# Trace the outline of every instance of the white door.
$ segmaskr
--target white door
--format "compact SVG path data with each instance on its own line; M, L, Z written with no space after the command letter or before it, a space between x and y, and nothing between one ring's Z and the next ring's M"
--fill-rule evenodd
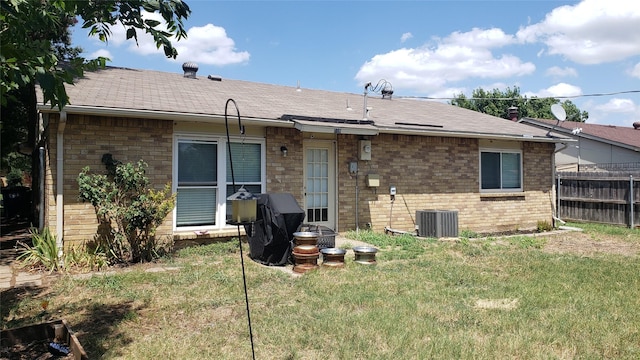
M306 213L305 223L325 226L331 229L335 230L336 176L334 143L330 141L309 140L304 143L304 160L305 164L304 177L304 190L305 198L304 209Z

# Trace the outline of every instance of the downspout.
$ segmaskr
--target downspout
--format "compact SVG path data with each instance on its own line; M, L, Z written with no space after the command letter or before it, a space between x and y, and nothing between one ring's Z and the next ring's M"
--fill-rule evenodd
M559 218L560 200L559 188L560 184L559 177L556 182L556 162L555 158L557 153L567 148L569 144L565 143L562 143L562 146L554 151L552 159L552 184L555 184L556 192L556 203L555 210L553 216L553 220L562 223L560 224L565 224L565 222Z
M56 145L56 245L58 249L58 258L61 259L63 254L64 214L64 206L63 202L64 198L63 194L64 188L63 163L64 165L64 139L63 135L67 120L67 115L66 111L61 111L60 114L57 132Z
M44 223L45 219L45 205L46 201L45 188L45 168L46 153L44 145L45 139L44 130L47 125L48 127L49 114L45 114L39 111L38 112L38 127L36 144L40 144L38 147L38 158L37 185L38 189L37 194L38 194L36 207L38 220L37 222L38 226L38 231L43 232L45 225Z
M44 191L45 187L45 176L44 172L45 166L45 148L41 146L38 148L39 154L38 153L39 159L39 179L38 183L39 199L38 220L39 230L42 231L44 227L45 203L45 195Z

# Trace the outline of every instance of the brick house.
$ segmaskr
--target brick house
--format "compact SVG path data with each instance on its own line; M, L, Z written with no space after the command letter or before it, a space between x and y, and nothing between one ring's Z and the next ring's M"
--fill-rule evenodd
M416 210L437 209L457 211L459 229L483 232L535 228L538 221L552 222L554 150L559 138L548 137L546 130L437 102L395 98L389 95L340 93L201 76L196 76L197 69L186 69L185 74L118 68L88 73L67 89L71 102L61 111L46 105L39 106L43 121L42 143L45 150L43 210L43 223L68 244L91 240L98 229L93 206L78 201L77 176L86 165L94 171L103 171L102 155L108 153L121 162L136 162L141 159L149 164L147 174L158 189L170 182L177 195L177 206L157 232L177 240L196 237L195 232L206 232L211 238L235 235L235 227L225 225L229 211L225 200L232 190L227 157L225 115L227 111L236 183L254 193L291 192L306 213L305 223L323 225L340 232L358 228L382 231L386 228L412 232L416 229ZM246 133L239 135L236 109L227 99L234 99ZM391 186L396 189L395 199L390 196Z

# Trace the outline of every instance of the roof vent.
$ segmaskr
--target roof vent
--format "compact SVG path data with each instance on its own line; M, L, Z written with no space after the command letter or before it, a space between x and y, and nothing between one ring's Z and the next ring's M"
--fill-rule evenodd
M196 78L196 74L199 68L197 64L193 62L185 62L182 66L182 68L184 72L184 77L187 78L191 78L195 79Z
M636 122L634 122L633 125L634 129L640 129L640 121Z
M207 79L214 81L222 81L222 78L220 76L208 75Z

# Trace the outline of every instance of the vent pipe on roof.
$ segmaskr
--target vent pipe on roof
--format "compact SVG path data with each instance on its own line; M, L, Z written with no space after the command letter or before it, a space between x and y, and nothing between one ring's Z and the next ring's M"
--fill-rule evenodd
M518 121L519 114L518 109L518 107L512 106L507 109L508 118L513 121L515 122Z
M634 122L633 125L634 129L640 129L640 121L636 122Z
M193 62L185 62L182 66L182 68L184 72L184 77L187 78L191 78L195 79L196 78L196 74L199 68L197 64Z

